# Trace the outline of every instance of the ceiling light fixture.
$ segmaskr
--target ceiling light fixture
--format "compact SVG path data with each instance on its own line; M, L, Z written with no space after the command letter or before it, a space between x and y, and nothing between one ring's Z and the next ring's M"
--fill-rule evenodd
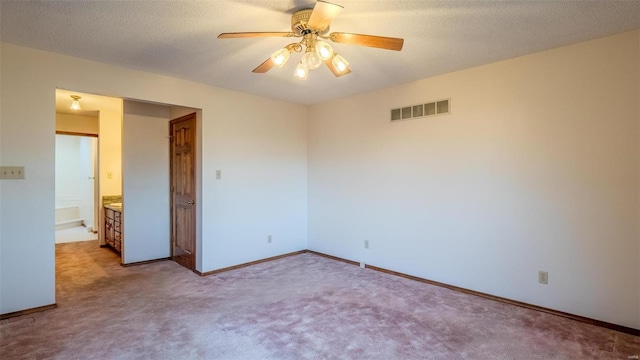
M331 61L336 70L341 73L347 69L349 64L346 59L345 59L341 56L336 54Z
M308 67L301 61L296 68L294 75L297 79L302 80L306 80L308 76Z
M271 59L276 66L282 68L288 60L290 56L290 52L287 48L283 48L271 54Z
M310 70L319 68L322 64L322 61L320 57L316 52L314 47L307 47L305 54L303 56L302 60L303 62Z
M336 54L331 46L327 42L317 39L321 36L316 33L307 32L304 36L303 40L298 43L294 43L290 44L271 55L271 59L274 65L278 67L283 67L292 52L303 52L303 48L305 49L302 57L294 72L294 77L300 80L306 80L308 76L309 71L319 68L323 62L327 64L335 75L349 73L348 67L349 63L341 56Z
M296 11L291 17L291 31L287 32L278 31L272 32L241 32L221 33L217 38L222 39L255 38L270 37L302 38L299 42L289 44L274 53L251 72L256 73L266 73L274 67L283 67L293 51L302 53L302 59L295 69L294 76L299 79L306 79L309 71L320 67L323 62L336 78L350 73L349 62L343 57L338 55L328 43L329 42L363 46L382 49L398 51L402 49L404 40L399 38L340 32L330 32L330 25L333 19L343 10L342 6L330 3L326 0L317 0L313 6Z
M324 41L318 41L316 44L316 51L321 60L326 60L330 59L333 54L333 49L329 44Z
M82 98L79 96L75 95L71 95L71 97L73 100L70 107L71 110L81 110L80 104L79 101Z

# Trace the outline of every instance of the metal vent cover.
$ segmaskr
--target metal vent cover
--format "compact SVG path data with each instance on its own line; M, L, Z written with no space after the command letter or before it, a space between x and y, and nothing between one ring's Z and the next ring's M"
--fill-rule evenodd
M426 117L446 114L450 114L450 99L442 99L420 104L391 109L390 116L391 121L404 120L414 118Z

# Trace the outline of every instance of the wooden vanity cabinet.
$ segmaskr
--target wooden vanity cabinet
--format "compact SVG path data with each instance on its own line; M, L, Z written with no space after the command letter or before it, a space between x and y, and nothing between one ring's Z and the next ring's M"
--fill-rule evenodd
M105 207L105 243L115 250L119 253L122 251L122 213L113 209Z

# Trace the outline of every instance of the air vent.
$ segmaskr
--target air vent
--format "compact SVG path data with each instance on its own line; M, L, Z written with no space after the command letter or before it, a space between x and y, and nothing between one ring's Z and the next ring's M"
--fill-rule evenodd
M402 108L402 119L407 119L412 117L412 108L410 107L404 107L406 108Z
M391 111L391 121L404 120L413 118L426 117L450 113L450 99L444 99L422 104L393 109Z

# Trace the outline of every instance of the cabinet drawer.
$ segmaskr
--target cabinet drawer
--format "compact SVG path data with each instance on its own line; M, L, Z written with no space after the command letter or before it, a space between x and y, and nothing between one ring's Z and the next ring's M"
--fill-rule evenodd
M114 214L115 212L113 210L106 208L105 209L105 217L108 219L114 219Z
M119 242L122 239L121 234L119 231L115 231L117 232L114 232L114 239Z
M121 223L119 221L115 221L113 225L114 225L114 230L118 232L119 232L123 231L121 229Z
M120 222L121 222L121 212L114 211L113 214L114 212L114 217L115 221Z

